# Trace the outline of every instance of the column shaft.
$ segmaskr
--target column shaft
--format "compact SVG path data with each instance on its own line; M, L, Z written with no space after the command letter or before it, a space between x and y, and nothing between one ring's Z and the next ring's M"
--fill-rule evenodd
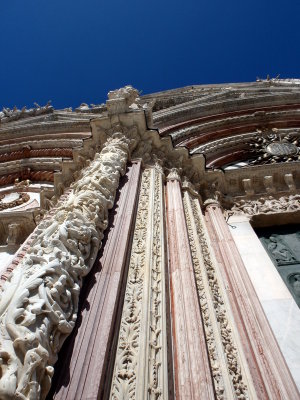
M172 330L174 354L175 390L177 399L211 399L215 398L206 344L203 324L200 313L192 261L182 200L180 183L176 180L169 180L167 183L167 221L170 273L171 306L172 320Z
M138 192L138 187L140 172L140 161L129 167L129 171L123 179L125 183L120 192L120 196L113 211L115 217L110 221L109 230L102 255L95 265L87 283L86 296L81 308L80 324L74 333L74 339L66 353L60 355L66 358L64 368L60 368L60 377L54 399L97 399L103 388L111 347L111 342L115 324L115 320L127 255L135 212L135 205Z

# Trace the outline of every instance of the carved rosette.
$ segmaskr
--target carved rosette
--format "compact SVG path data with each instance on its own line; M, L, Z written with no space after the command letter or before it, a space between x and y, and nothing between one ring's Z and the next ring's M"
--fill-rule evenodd
M186 189L183 198L184 207L194 269L197 289L208 349L209 357L215 390L217 399L228 399L233 397L241 399L248 399L249 396L246 383L243 374L235 342L229 322L230 319L222 291L218 274L216 270L215 265L198 198L189 193Z
M167 361L165 293L165 265L164 252L163 197L162 175L157 169L147 168L143 173L134 234L129 266L123 310L121 320L114 370L111 387L110 399L118 400L123 399L162 399L168 397L167 373Z
M118 187L120 175L124 173L127 160L135 139L129 139L130 134L124 134L121 129L111 133L100 154L96 154L94 161L81 172L81 177L73 186L73 190L66 202L59 207L53 217L42 222L35 231L36 237L26 255L4 286L0 302L0 326L1 332L0 355L0 399L44 399L49 391L53 369L59 351L65 339L73 329L77 316L78 298L83 278L90 270L94 262L108 223L108 211L113 205L116 191Z

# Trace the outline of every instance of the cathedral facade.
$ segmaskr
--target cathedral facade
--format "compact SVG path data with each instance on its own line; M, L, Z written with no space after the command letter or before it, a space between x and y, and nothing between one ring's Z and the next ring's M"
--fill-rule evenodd
M142 96L130 86L109 92L107 103L96 105L81 104L77 109L56 110L49 104L21 110L4 108L0 115L0 378L0 399L163 400L170 399L300 399L300 91L300 80L267 79L241 84L198 85Z

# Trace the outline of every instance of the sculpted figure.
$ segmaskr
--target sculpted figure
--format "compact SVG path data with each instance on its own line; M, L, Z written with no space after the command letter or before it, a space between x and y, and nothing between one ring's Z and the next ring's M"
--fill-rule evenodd
M300 195L295 195L283 196L278 199L271 196L267 198L262 197L256 200L241 200L237 202L232 206L231 210L235 213L244 213L248 215L253 215L261 213L267 214L285 211L295 211L300 209Z
M285 247L282 243L278 242L277 238L274 235L269 238L270 241L268 245L268 249L272 254L275 259L279 264L283 262L285 263L292 262L296 261L296 260L289 250Z

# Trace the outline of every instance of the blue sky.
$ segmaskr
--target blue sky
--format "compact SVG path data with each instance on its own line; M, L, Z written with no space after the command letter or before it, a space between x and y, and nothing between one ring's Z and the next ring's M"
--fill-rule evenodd
M2 3L0 28L1 46L0 71L0 107L31 106L35 101L43 106L50 98L56 108L77 107L81 102L96 103L104 102L108 91L131 83L145 94L192 84L254 81L256 76L265 77L268 73L272 78L279 74L283 77L300 77L300 31L299 27L300 1L236 0L185 1L157 0L148 1L138 0L88 0L84 1L70 0L10 0Z

